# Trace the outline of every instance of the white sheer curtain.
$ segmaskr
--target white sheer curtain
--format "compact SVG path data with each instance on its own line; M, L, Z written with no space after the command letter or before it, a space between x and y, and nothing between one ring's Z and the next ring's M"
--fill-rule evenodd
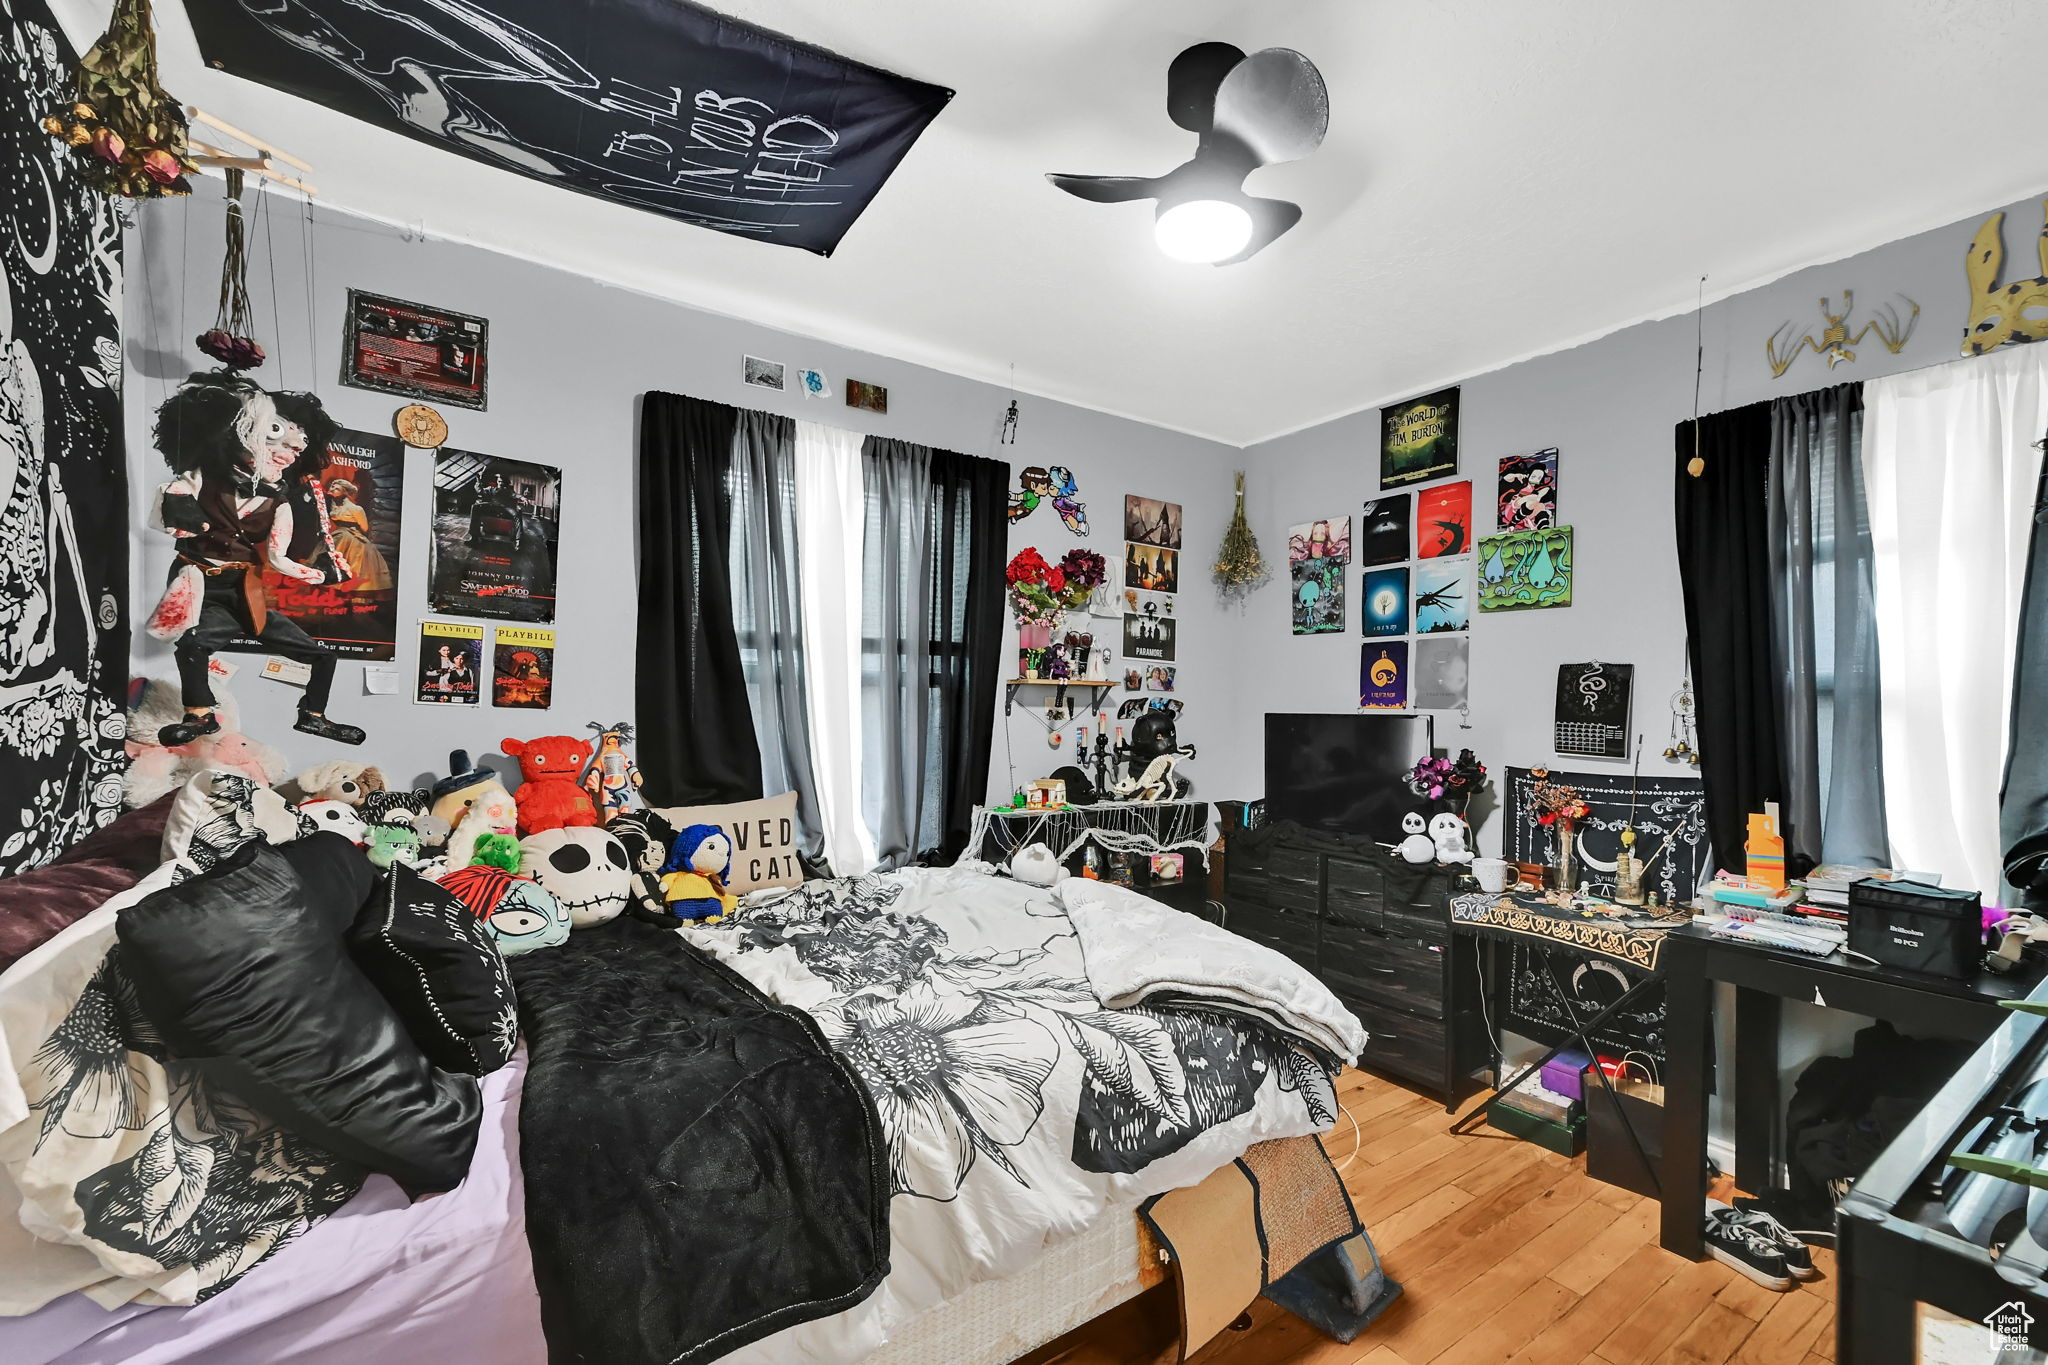
M874 843L863 818L861 634L862 616L862 560L865 513L861 435L850 431L798 420L795 424L794 454L803 633L806 648L810 746L826 855L836 875L847 876L867 871L876 861Z
M1987 904L2002 900L1999 803L2020 607L2039 454L2034 445L2048 426L2048 344L2018 347L1867 383L1863 464L1870 517L1883 704L1883 766L1894 865L1941 873L1947 885L1981 891Z

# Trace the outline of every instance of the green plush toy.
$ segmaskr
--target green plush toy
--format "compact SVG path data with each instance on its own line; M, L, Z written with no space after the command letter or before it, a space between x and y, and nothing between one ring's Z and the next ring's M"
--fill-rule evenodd
M477 836L469 865L494 866L517 875L521 859L521 851L516 837L497 833L485 833Z
M387 869L395 862L403 862L409 865L416 863L423 844L422 834L410 824L372 824L367 827L365 848L368 859L377 867Z

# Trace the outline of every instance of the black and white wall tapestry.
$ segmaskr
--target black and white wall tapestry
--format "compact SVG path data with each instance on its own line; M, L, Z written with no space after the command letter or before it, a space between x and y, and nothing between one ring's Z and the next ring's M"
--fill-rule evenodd
M953 91L858 63L682 0L479 0L466 4L372 5L356 0L194 0L186 7L208 64L502 169L723 232L829 255Z
M1590 815L1576 825L1576 859L1587 881L1611 880L1622 829L1633 827L1638 834L1634 855L1649 862L1645 883L1667 906L1690 900L1700 879L1709 873L1709 848L1703 783L1695 779L1632 776L1628 773L1569 773L1549 769L1548 781L1575 789L1592 809ZM1511 767L1506 770L1508 818L1501 857L1515 862L1548 863L1555 859L1551 828L1536 823L1530 793L1536 779L1530 769Z
M126 474L120 421L122 232L111 200L86 186L62 146L39 127L42 118L69 98L72 52L44 0L13 0L1 9L0 171L7 231L0 233L0 571L0 782L0 875L37 867L118 814L125 761L120 697L127 683L128 631L123 601L128 571Z
M1617 759L1629 757L1633 665L1592 662L1559 665L1554 711L1554 747L1557 754Z

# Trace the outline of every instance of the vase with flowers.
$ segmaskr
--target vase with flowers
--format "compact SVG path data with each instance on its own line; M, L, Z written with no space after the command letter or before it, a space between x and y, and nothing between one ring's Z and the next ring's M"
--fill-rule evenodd
M1550 829L1555 837L1552 874L1556 889L1569 891L1574 884L1575 827L1590 815L1590 806L1574 787L1550 781L1547 769L1534 769L1530 800L1530 808L1538 824Z
M1432 802L1437 809L1453 811L1462 818L1466 818L1471 800L1486 783L1487 767L1478 760L1471 749L1462 749L1456 760L1432 755L1420 759L1406 776L1405 781L1409 791L1415 796Z
M1078 548L1070 551L1056 564L1049 564L1035 547L1027 547L1016 554L1006 568L1009 600L1019 630L1020 676L1036 679L1055 631L1063 620L1067 610L1085 605L1095 587L1106 579L1106 562L1101 554Z

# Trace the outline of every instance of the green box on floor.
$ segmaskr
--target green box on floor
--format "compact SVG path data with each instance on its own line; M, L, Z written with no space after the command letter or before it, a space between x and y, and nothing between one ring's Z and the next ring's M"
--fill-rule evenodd
M1488 1108L1488 1125L1567 1157L1577 1156L1584 1148L1585 1121L1583 1115L1569 1125L1561 1124L1516 1109L1506 1104L1495 1104Z

